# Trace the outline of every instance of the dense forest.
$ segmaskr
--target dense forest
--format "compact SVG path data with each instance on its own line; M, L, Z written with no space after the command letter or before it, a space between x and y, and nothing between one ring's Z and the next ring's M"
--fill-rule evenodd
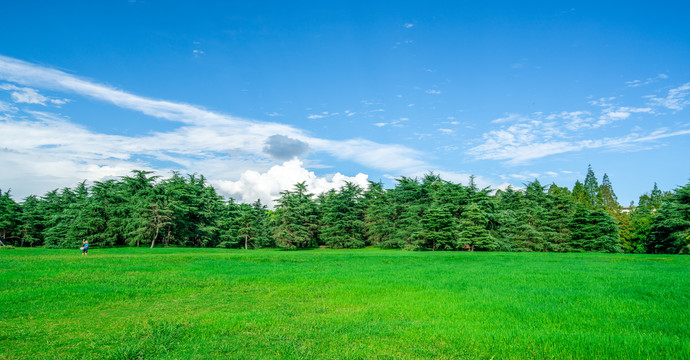
M535 180L518 189L495 190L477 187L472 178L467 186L450 182L431 172L420 179L400 177L393 189L384 189L381 183L371 182L366 190L349 182L339 189L316 195L311 193L304 182L296 184L292 190L282 192L272 211L258 200L252 204L236 203L217 194L203 176L174 174L163 180L150 172L137 170L120 179L97 182L90 186L83 182L72 188L51 191L40 197L31 194L18 204L9 192L0 190L0 238L2 246L42 246L50 248L77 248L85 238L94 246L179 246L245 248L278 247L288 249L323 246L334 248L356 248L374 246L415 250L522 251L574 252L690 253L690 183L671 192L661 192L654 183L654 189L640 197L637 206L623 207L619 204L608 175L604 175L600 185L590 166L584 182L577 181L571 189L553 184L545 186Z

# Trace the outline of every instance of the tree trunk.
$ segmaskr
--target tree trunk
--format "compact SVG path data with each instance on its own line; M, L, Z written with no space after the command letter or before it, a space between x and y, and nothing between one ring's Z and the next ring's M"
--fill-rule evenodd
M248 237L249 236L245 235L245 242L244 247L246 251L248 248L247 244L248 242Z
M155 244L155 242L157 238L159 232L159 228L157 226L156 228L156 232L152 240L150 248L154 248Z

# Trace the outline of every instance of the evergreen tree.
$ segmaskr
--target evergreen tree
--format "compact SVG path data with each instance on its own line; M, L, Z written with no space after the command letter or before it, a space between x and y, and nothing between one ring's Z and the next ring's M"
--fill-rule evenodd
M588 171L585 180L584 184L585 200L586 200L584 205L589 209L596 209L601 207L603 203L603 200L599 185L594 173L590 165L588 165Z
M369 182L368 188L364 193L363 205L364 209L364 213L363 226L368 243L379 246L383 246L390 243L390 237L394 230L394 225L396 220L395 213L395 208L390 191L384 191L382 183Z
M573 188L572 192L572 196L576 202L584 206L589 208L591 204L590 203L588 199L588 196L584 186L579 180L577 180Z
M276 246L271 235L272 231L270 227L270 212L265 205L264 206L258 198L251 206L254 216L253 228L255 229L253 233L254 235L253 239L255 247L266 248Z
M567 188L557 186L553 183L548 190L545 207L547 211L543 220L544 228L542 232L548 247L547 251L564 252L571 251L569 244L571 236L569 225L574 213L576 207L576 203Z
M424 246L433 250L453 250L457 248L459 240L459 225L457 220L452 214L448 206L438 205L433 205L424 215L421 220L419 232L416 236L424 240Z
M496 249L498 245L497 241L492 235L486 227L488 223L488 219L482 211L478 204L473 203L466 207L461 216L460 223L460 232L458 242L460 248L466 248L471 251L478 250L492 250Z
M232 198L227 201L227 202L223 208L219 221L220 235L220 241L217 247L228 248L234 248L241 247L243 240L247 240L247 244L250 244L250 239L243 237L240 233L240 227L251 227L251 215L248 210L241 205L243 204L236 204ZM245 230L245 235L251 236L251 232Z
M661 191L655 182L651 192L643 194L639 198L637 207L633 208L629 216L630 220L630 229L623 228L621 233L623 246L628 251L636 253L644 253L648 252L652 253L656 251L651 239L651 229L663 201L669 197L670 193L665 193Z
M98 244L104 246L112 246L125 244L125 237L127 221L129 214L128 198L124 195L124 183L110 179L102 182L96 181L90 189L91 197L84 211L86 219L84 221L88 223L91 235L87 237L90 244Z
M395 223L391 234L387 242L380 244L385 247L397 247L406 250L422 250L425 244L425 240L421 235L421 221L424 216L427 209L425 205L417 204L396 204L394 212Z
M222 236L223 241L217 246L222 247L232 247L239 246L245 249L263 247L271 247L273 243L269 235L267 227L268 219L266 207L258 200L252 204L234 204L230 203L236 207L234 214L228 217L234 223L233 232L228 232L229 236Z
M361 201L362 194L362 190L359 186L348 182L337 191L333 190L325 193L321 201L321 230L322 239L325 244L333 248L358 248L365 246L365 241L363 224L364 212L363 205Z
M130 246L139 246L143 244L148 244L154 241L153 236L160 229L156 226L155 215L155 210L161 207L162 197L158 194L154 194L154 185L159 176L148 176L153 173L151 171L133 170L134 176L129 176L123 177L125 195L128 199L127 208L127 215L128 217L125 228L125 241Z
M45 246L51 248L75 248L80 246L82 240L75 236L71 226L74 224L80 208L77 204L78 200L84 201L83 197L85 196L83 193L79 195L80 200L71 188L63 188L59 193L55 190L50 192L43 198L45 201L46 219L44 235L45 241Z
M397 247L407 250L419 250L423 248L425 243L424 239L420 237L421 225L421 220L429 206L431 199L428 195L428 183L424 186L416 179L401 177L402 178L396 179L397 183L394 189L390 190L393 202L393 229L387 241L381 245L387 247Z
M601 197L602 202L602 206L608 213L612 215L620 212L621 208L616 195L614 191L611 183L607 174L604 174L601 185L599 189L599 193Z
M250 204L239 204L239 211L240 215L236 220L238 224L238 229L237 233L239 242L246 251L250 245L255 248L254 240L258 235L258 230L256 226L256 220L254 210Z
M677 189L663 202L659 208L658 213L651 225L649 238L646 246L648 251L652 253L681 253L685 254L690 253L690 182L684 186Z
M285 249L293 249L304 247L317 246L318 215L315 203L312 199L313 194L307 192L307 187L304 181L296 184L293 191L284 191L280 193L281 197L277 200L278 205L276 207L273 218L275 222L274 234L276 245Z
M9 191L4 192L0 189L0 246L17 243L19 239L19 230L20 225L19 221L21 210L21 208L12 198Z
M618 228L614 220L608 213L603 210L590 210L580 206L575 212L571 221L570 226L572 232L571 237L570 245L573 249L583 251L617 252L620 251L620 246Z
M30 195L24 199L21 209L19 232L21 237L20 246L38 246L43 245L43 241L44 219L40 201L35 195Z

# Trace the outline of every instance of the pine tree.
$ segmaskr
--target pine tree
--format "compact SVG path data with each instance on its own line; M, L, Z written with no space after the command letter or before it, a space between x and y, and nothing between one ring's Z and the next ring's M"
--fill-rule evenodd
M30 195L24 199L21 209L19 233L21 237L20 246L38 246L43 245L43 234L44 227L43 225L45 220L42 213L40 200L34 195Z
M583 184L578 180L577 180L572 190L572 196L575 200L578 203L584 206L589 208L590 207L590 203L588 199L587 193Z
M63 188L59 193L55 190L48 193L44 196L46 215L46 219L44 235L45 241L45 246L51 248L75 248L80 246L81 240L76 233L72 228L78 215L80 209L83 204L77 204L81 199L82 203L86 197L84 193L77 195L71 188Z
M585 206L590 209L596 209L602 207L603 200L599 185L594 173L590 165L588 165L588 171L585 180L584 184L585 200L586 198Z
M621 208L616 195L614 191L611 183L607 174L604 174L601 185L599 189L599 193L601 197L602 202L602 206L608 213L612 215L620 212Z
M461 216L460 223L460 232L458 242L458 248L468 248L472 251L477 250L495 250L498 246L497 241L492 235L486 227L488 223L488 219L484 214L478 204L473 203L466 207Z
M646 246L648 251L652 253L679 253L686 254L690 253L690 182L685 186L675 189L671 195L666 198L658 209L658 213L651 224L650 229L650 234Z
M332 190L324 194L320 202L322 218L321 219L321 236L324 243L333 248L359 248L365 245L364 231L363 224L364 212L363 205L361 201L362 194L362 190L358 185L348 182L337 191Z
M570 224L571 232L571 238L570 245L573 249L583 251L620 252L619 229L614 220L608 213L603 210L590 210L583 207L579 207L574 214Z
M364 209L364 213L363 226L368 243L378 246L387 246L384 244L390 244L390 237L394 230L394 224L396 220L393 201L390 192L384 191L382 183L369 182L368 188L364 193L363 205Z
M4 192L0 189L0 246L17 243L19 232L19 225L20 227L19 219L21 211L21 208L12 198L9 191Z
M433 250L453 250L457 248L459 237L459 225L457 220L452 214L448 206L434 205L426 212L422 218L418 235L425 242L424 246Z
M278 204L276 207L273 218L275 222L274 234L276 245L285 249L293 249L304 247L317 246L317 240L318 216L316 205L312 199L313 194L307 192L307 187L304 181L296 184L293 191L284 191L280 193L281 197L277 200Z

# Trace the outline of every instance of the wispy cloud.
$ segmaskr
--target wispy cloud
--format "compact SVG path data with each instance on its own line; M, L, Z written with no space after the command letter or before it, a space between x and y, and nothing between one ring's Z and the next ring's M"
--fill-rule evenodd
M629 87L637 87L650 84L656 82L660 80L666 79L669 77L665 74L661 73L656 76L651 78L647 78L646 80L634 80L625 82L625 84Z
M641 143L688 134L685 130L674 131L666 129L659 129L644 136L640 128L622 137L607 137L595 139L583 139L585 131L589 131L631 118L635 114L655 114L655 107L634 107L617 105L615 96L590 101L589 104L599 108L598 112L585 110L573 111L564 111L547 114L537 112L529 115L513 114L494 120L490 122L501 127L482 134L482 143L471 148L466 152L478 159L500 160L510 164L520 164L528 161L558 154L600 148L623 150L639 149ZM669 91L669 96L655 101L681 110L690 89L690 83Z
M438 95L442 93L441 90L433 89L429 89L424 92L428 94Z
M302 130L285 124L249 120L207 110L194 105L147 98L76 77L58 70L35 65L0 55L0 79L13 83L5 86L7 91L19 91L8 86L39 88L76 94L155 117L179 123L179 127L169 131L155 131L146 135L126 136L98 133L76 124L64 116L49 111L16 113L17 109L6 103L0 105L0 135L0 149L5 149L0 161L0 166L11 169L19 177L41 179L47 183L31 190L44 189L48 183L59 186L71 185L67 180L100 179L104 176L119 176L132 169L157 169L162 171L173 169L190 172L202 172L212 179L229 181L238 178L245 170L264 171L276 164L274 155L287 146L301 153L307 148L315 153L326 153L340 160L352 161L373 169L403 174L430 167L422 153L402 145L377 143L366 139L334 140L313 137ZM47 102L42 98L20 98L18 100ZM5 174L0 178L4 184L11 175ZM333 116L330 112L315 115Z
M649 104L653 106L660 106L666 108L670 110L679 111L683 110L686 106L690 105L690 101L688 98L690 95L690 83L686 83L676 88L670 89L665 97L659 97L651 95L646 97L649 99Z
M529 161L553 155L590 149L604 148L622 150L630 150L631 146L660 139L690 134L690 130L682 130L670 132L666 129L661 129L645 135L637 133L631 133L622 137L608 137L600 139L575 141L557 140L546 141L530 136L523 136L519 138L508 132L491 132L484 135L485 143L470 149L468 153L480 159L501 160L513 165L522 164Z
M374 123L374 126L380 127L389 126L393 126L398 127L402 126L401 123L409 120L409 118L404 117L397 120L392 121L388 122L380 122Z
M11 84L6 83L4 84L0 84L0 90L4 90L9 91L12 101L16 103L35 104L46 106L48 103L56 105L62 105L70 101L66 99L50 98L40 94L38 90L27 87L21 87Z

